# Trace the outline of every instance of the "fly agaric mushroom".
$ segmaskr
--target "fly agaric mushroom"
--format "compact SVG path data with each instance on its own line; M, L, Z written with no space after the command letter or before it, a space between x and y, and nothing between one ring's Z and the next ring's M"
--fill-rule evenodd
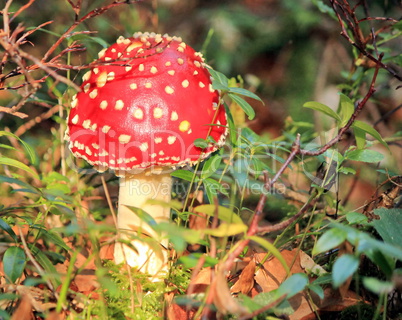
M156 274L167 266L167 250L161 250L159 254L145 241L131 240L140 232L151 237L156 237L155 232L137 216L131 207L139 208L151 215L156 222L169 221L170 209L165 206L146 203L149 198L169 202L172 183L170 172L176 168L194 164L203 159L223 145L226 134L226 114L220 102L219 92L212 88L211 78L201 53L196 52L179 38L152 33L136 33L130 38L120 37L115 44L101 51L95 67L83 76L82 90L73 98L69 115L66 139L74 156L82 158L102 172L107 169L115 170L120 179L120 190L118 202L117 226L123 238L130 241L136 251L118 242L115 246L115 263L125 262L147 273ZM206 139L211 138L205 148L197 147L194 143L196 139Z

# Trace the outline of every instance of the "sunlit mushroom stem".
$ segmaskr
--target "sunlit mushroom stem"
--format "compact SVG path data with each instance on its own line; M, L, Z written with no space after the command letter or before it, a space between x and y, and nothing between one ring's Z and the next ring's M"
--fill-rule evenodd
M138 174L127 176L120 179L120 185L117 223L121 239L130 239L131 244L135 247L138 252L135 251L128 246L118 242L115 246L114 258L116 263L120 263L125 262L132 267L136 267L142 272L148 273L152 275L157 275L167 270L167 240L162 240L160 236L142 219L134 212L137 208L141 209L151 216L157 223L164 222L168 222L170 217L170 207L154 204L148 204L149 200L155 200L166 203L170 202L172 183L171 177L169 173L153 174L143 172Z

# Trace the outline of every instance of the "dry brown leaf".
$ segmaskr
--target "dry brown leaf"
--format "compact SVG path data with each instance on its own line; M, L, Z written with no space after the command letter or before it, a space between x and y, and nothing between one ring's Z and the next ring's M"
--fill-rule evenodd
M210 267L200 270L200 271L195 277L192 281L189 287L192 287L192 293L201 293L205 292L207 288L211 285L211 273L212 271Z
M26 319L26 320L30 319L34 319L33 313L32 312L32 308L31 299L28 295L24 294L22 297L18 306L14 312L12 317L11 320L17 320Z
M286 272L284 268L278 259L274 258L273 259L266 261L260 269L256 273L255 277L255 281L260 285L264 292L269 292L273 290L278 288L281 283L285 280L287 276ZM287 250L283 250L281 253L292 274L295 273L302 273L304 272L300 264L300 257L296 248L291 251ZM255 255L257 263L265 257L266 253L260 253ZM295 258L294 264L292 263Z
M324 274L328 272L327 271L319 265L315 263L313 259L307 254L303 251L299 251L300 259L300 266L305 270L307 274L313 273L315 275L319 276Z
M232 286L230 291L233 293L237 293L240 292L245 295L249 295L254 286L255 282L254 280L256 264L254 259L251 259L251 260L248 264L242 271L237 282Z
M231 314L237 316L242 316L248 314L248 311L233 298L231 294L228 286L226 277L222 268L218 268L216 271L214 281L214 286L210 289L215 291L213 300L214 304L218 310L222 314Z

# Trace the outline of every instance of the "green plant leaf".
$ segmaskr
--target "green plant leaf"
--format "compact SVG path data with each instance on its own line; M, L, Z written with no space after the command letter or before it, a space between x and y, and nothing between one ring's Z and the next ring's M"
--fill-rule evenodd
M18 238L14 231L12 229L4 220L0 218L0 228L2 229L6 232L12 237L15 242L18 242Z
M355 137L356 143L356 145L358 149L362 149L365 147L366 143L366 132L357 127L352 127L353 132Z
M394 288L395 287L393 283L389 281L383 281L373 277L364 277L363 280L363 285L369 290L378 295L391 292Z
M205 139L199 138L194 140L194 145L199 148L204 149L208 147L208 143Z
M323 234L318 240L313 249L312 255L316 255L316 254L328 251L337 247L341 244L346 240L347 233L343 230L336 228L332 228Z
M233 101L239 105L248 117L249 120L253 120L255 116L255 112L254 110L249 103L247 103L244 99L237 95L236 94L228 93L228 95Z
M10 158L2 157L0 159L0 165L5 165L15 167L19 169L23 170L29 173L35 178L39 179L39 178L35 171L23 163L19 161Z
M209 157L204 163L201 174L201 179L205 179L209 177L215 173L218 169L221 163L222 158L221 155L217 154L216 155Z
M237 87L229 87L229 92L232 93L248 97L259 101L263 103L263 102L260 97L257 96L257 95L250 91L246 89Z
M309 280L307 275L303 273L297 273L292 275L288 278L281 284L277 290L278 294L281 295L286 294L288 299L292 297L298 293L304 290L309 283Z
M350 277L357 271L359 264L359 258L353 255L348 254L344 254L335 260L335 262L333 266L332 273L333 287L337 288L341 285Z
M213 88L219 90L223 90L228 91L229 89L228 85L229 81L229 79L222 73L212 69L213 68L208 68L208 70L214 80L213 83Z
M281 264L286 272L287 276L288 274L289 276L290 270L284 258L278 249L270 242L260 237L256 236L248 236L249 239L259 244L260 245L273 255Z
M377 220L374 220L370 223L375 229L379 234L384 241L385 242L397 246L402 247L402 234L400 228L402 225L402 209L393 208L393 209L380 208L374 210L374 213L381 218Z
M316 294L317 294L320 299L324 299L324 291L322 287L318 285L314 284L310 284L308 287L308 289L312 291Z
M350 224L365 224L369 221L368 220L367 216L361 213L357 212L350 212L345 215L347 220L349 223Z
M248 226L242 223L241 224L229 223L221 223L217 228L213 229L203 229L199 231L203 233L216 237L227 237L235 235L246 232L248 228Z
M355 110L353 101L347 96L345 94L341 93L340 94L340 112L342 121L341 122L340 126L342 127L347 124L347 123L354 112Z
M324 233L318 240L312 251L312 255L314 255L325 252L329 250L337 247L345 241L347 236L347 233L343 230L336 228L332 228Z
M29 144L24 141L19 137L12 133L5 131L0 131L0 137L3 136L7 136L12 137L18 140L22 145L26 151L30 158L30 162L33 163L35 160L35 154L34 150Z
M190 171L179 169L181 170L177 170L171 173L172 176L175 177L191 182L194 178L195 183L196 182L200 181L198 180L200 179L196 176L194 175L196 174Z
M370 125L364 122L356 120L352 125L352 128L357 128L372 136L388 149L389 152L390 150L388 144L383 139L377 130L376 130Z
M21 276L25 267L26 261L26 256L24 251L21 247L13 246L7 249L4 254L3 259L3 269L7 280L11 282L11 283L15 283L17 279Z
M310 101L303 104L303 107L315 110L325 114L336 120L337 122L341 122L342 120L340 116L333 110L329 107L321 103L314 101Z
M201 205L194 208L194 212L198 212L206 214L212 217L216 214L214 213L217 212L218 216L219 219L225 222L230 223L239 224L243 224L243 222L239 216L231 210L225 207L213 205L214 204L211 204L207 205Z
M349 160L362 162L371 163L376 163L382 161L384 157L384 155L379 152L374 150L364 149L359 149L355 150L349 151L345 154L345 158Z

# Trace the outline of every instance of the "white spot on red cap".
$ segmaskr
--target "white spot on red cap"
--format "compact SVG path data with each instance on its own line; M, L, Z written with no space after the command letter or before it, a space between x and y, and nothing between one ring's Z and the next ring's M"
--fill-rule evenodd
M99 107L103 110L105 110L107 108L108 104L109 103L105 100L104 100L100 103Z
M162 138L160 137L158 137L154 139L154 141L157 145L158 144L162 142Z
M200 88L204 88L205 86L205 84L204 83L200 81L199 84Z
M173 94L174 93L174 89L172 87L168 86L165 87L165 92L169 94Z
M138 88L137 84L136 83L132 83L131 85L130 83L130 89L134 90Z
M150 70L151 73L154 74L158 72L157 68L154 66L152 66Z
M178 115L176 111L173 111L171 114L171 121L175 121L178 120Z
M98 57L99 59L103 58L107 49L108 48L106 48L102 49L100 52L99 50Z
M107 78L107 73L108 72L104 71L103 72L102 71L96 80L96 83L97 87L102 87L106 84Z
M83 89L84 93L87 93L89 91L90 87L90 83L88 83L84 85Z
M133 112L134 119L135 118L139 120L142 120L144 115L143 112L143 110L139 108L137 109Z
M96 89L92 90L89 94L89 96L91 99L95 99L96 98L98 94L98 90Z
M82 80L85 81L89 80L89 77L90 79L92 72L90 71L88 71L83 75Z
M186 88L189 86L189 82L187 79L182 81L182 85L185 89Z
M183 65L184 64L184 60L182 58L178 58L177 61L179 65Z
M152 88L152 83L150 82L146 82L145 85L146 88Z
M115 104L114 109L118 110L122 110L124 107L124 102L121 100L117 100Z
M170 136L167 138L168 144L173 144L176 140L177 139L176 136Z
M163 115L163 110L161 108L157 107L155 109L154 107L153 114L154 118L157 119L161 118Z
M120 135L118 139L120 143L125 144L129 143L131 139L131 136L129 135L123 134L121 135Z
M77 124L79 120L79 117L77 113L72 119L71 121L73 124Z
M144 64L140 64L138 68L139 72L140 70L141 72L145 70Z
M179 126L179 130L183 132L188 131L190 127L190 125L189 121L185 120L181 122Z
M148 143L146 142L142 143L140 146L140 150L144 152L148 150Z
M102 132L106 134L108 133L111 128L110 126L106 125L102 127Z
M87 119L83 121L82 126L83 128L88 129L90 128L91 124L91 123L90 119Z

